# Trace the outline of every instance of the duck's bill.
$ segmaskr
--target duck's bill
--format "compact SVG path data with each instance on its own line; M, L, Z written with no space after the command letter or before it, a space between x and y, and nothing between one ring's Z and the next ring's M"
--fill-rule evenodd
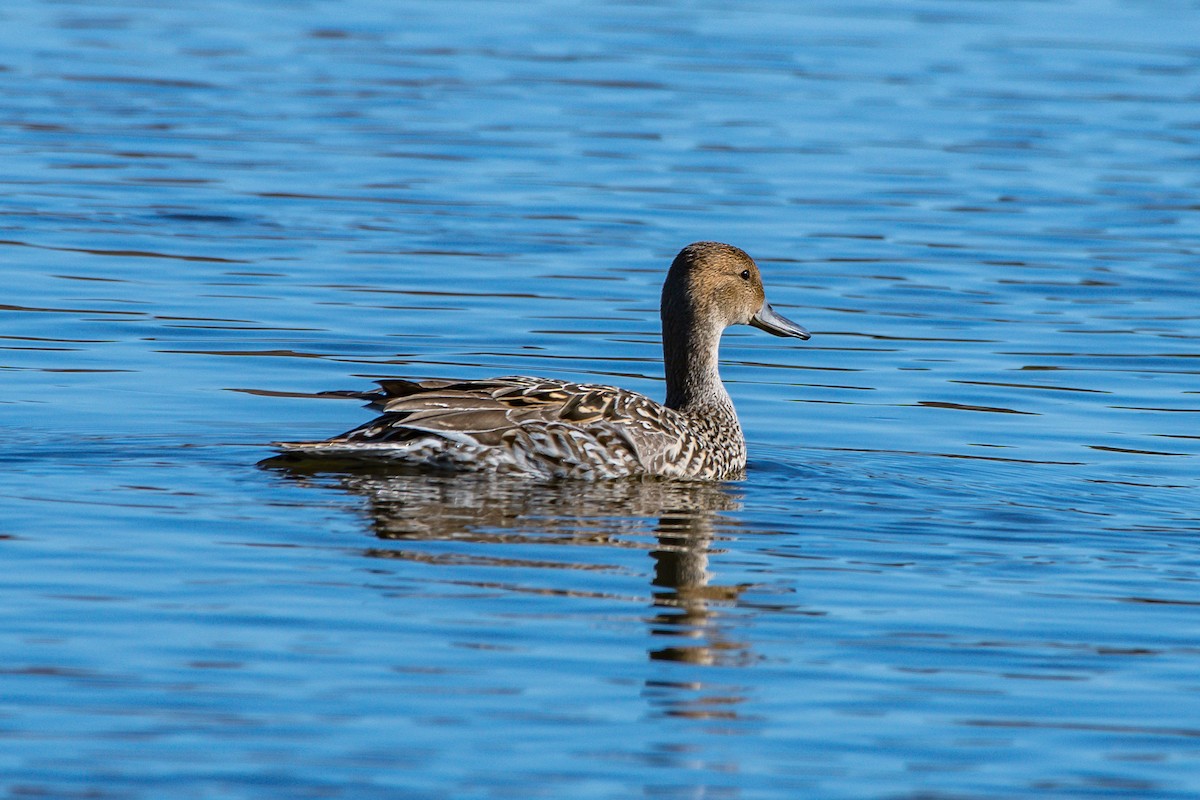
M751 319L749 324L774 335L805 339L809 339L811 335L804 327L786 318L774 311L768 303L764 302L761 308Z

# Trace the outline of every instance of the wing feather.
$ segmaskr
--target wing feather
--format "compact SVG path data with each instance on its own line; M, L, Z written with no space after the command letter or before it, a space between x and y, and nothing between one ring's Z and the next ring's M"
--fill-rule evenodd
M389 458L404 458L408 452L425 460L440 458L462 464L475 457L487 462L510 461L518 468L563 475L586 469L613 475L659 472L662 463L681 451L688 424L679 414L637 393L609 386L574 383L558 380L516 376L481 380L382 380L372 392L342 394L368 400L368 407L383 412L376 419L322 443L310 443L312 450L354 452L369 458L373 450ZM305 443L296 443L292 448L305 449Z

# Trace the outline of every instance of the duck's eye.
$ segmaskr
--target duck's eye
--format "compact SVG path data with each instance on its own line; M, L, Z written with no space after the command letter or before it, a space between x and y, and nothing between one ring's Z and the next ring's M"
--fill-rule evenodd
M744 280L750 280L750 272L747 268L740 273L740 277Z

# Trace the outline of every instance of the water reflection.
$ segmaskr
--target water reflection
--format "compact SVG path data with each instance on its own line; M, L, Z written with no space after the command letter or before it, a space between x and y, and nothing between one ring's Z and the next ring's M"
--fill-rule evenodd
M708 570L715 534L714 515L706 509L691 508L668 511L661 514L654 530L658 546L650 553L654 559L653 604L655 611L650 618L650 631L653 636L666 638L664 646L649 650L650 659L705 666L739 666L755 661L749 643L734 635L735 626L723 617L719 607L736 603L745 586L713 583L714 574ZM712 682L651 680L646 683L647 700L663 715L708 720L714 719L731 720L739 718L735 707L747 699L735 687Z
M720 664L724 665L748 663L751 659L748 645L734 640L721 625L719 612L712 606L736 602L745 586L714 584L708 566L714 535L712 516L705 511L681 510L662 514L655 529L658 546L652 553L655 564L653 604L657 611L652 620L652 634L673 639L671 644L651 652L651 658L705 665Z
M577 579L567 579L557 586L535 589L527 571L576 570L620 571L620 567L604 554L612 549L648 549L653 562L647 632L659 643L648 651L649 659L696 665L741 666L756 661L749 643L736 636L720 608L736 604L745 586L718 583L708 564L717 544L738 522L727 514L741 510L741 494L734 485L653 480L532 482L481 475L456 475L355 468L340 472L310 469L303 463L276 456L261 463L297 482L317 488L334 488L363 498L371 531L383 544L363 550L365 556L450 566L501 567L514 577L507 581L466 582L479 588L531 592L566 597L594 597L597 593L581 587ZM647 688L651 700L666 715L732 718L730 707L740 698L719 686L690 681L678 682L650 681ZM483 546L465 551L428 548L434 542L465 542ZM546 557L546 545L567 545L577 548L567 557ZM512 555L497 555L486 546L513 545Z

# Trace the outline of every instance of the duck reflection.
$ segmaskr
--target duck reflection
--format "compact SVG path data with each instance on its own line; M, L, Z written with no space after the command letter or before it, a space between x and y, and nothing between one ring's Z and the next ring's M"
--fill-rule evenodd
M651 553L655 567L653 600L657 612L653 618L652 634L681 640L666 647L651 651L650 658L706 665L744 663L749 655L745 646L724 636L714 604L725 605L735 602L745 587L712 583L708 565L714 534L712 515L692 511L672 510L660 515L655 529L658 545Z
M663 645L649 649L649 659L700 665L743 665L754 660L749 644L735 637L732 624L720 609L736 602L745 587L715 583L708 562L716 541L738 522L724 514L742 508L737 488L726 484L654 480L531 482L480 475L413 473L356 469L332 473L327 462L317 471L288 459L273 458L262 464L301 484L342 490L365 499L367 516L375 537L389 544L366 549L369 557L433 563L568 569L616 569L591 557L570 562L518 556L497 556L492 548L474 550L468 555L460 548L449 552L422 546L432 542L466 542L648 549L654 563L648 631ZM650 697L670 715L731 718L731 706L740 701L727 688L690 681L678 683L657 681L646 688ZM597 596L594 591L565 587L546 591L563 596Z

